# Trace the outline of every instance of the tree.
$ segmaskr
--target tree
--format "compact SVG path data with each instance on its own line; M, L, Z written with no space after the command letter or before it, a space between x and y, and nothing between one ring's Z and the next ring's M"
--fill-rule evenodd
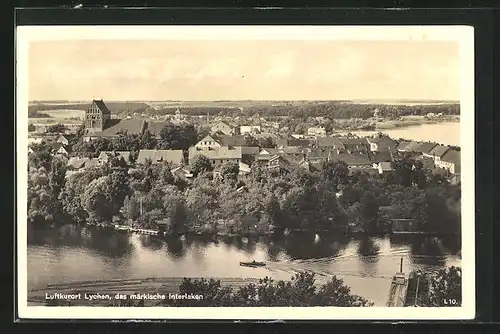
M218 170L222 179L224 182L228 182L233 185L235 185L238 178L239 171L239 167L238 163L232 162L226 162L219 166Z
M335 192L339 190L348 183L349 170L347 164L342 161L334 162L336 161L328 161L323 163L321 175L321 179L333 185Z
M113 214L113 206L112 199L107 196L109 193L109 177L103 176L92 181L84 191L81 198L82 202L82 206L88 214L90 221L95 222L111 222Z
M52 125L48 127L46 131L49 133L63 133L68 130L66 126L62 124L58 123L53 125Z
M460 267L451 266L451 267L441 269L438 271L430 275L429 280L429 292L428 301L431 306L441 307L448 306L455 306L460 307L462 303L462 275Z
M198 300L194 299L177 301L165 300L165 304L172 306L180 305L187 306L242 306L281 307L288 306L295 307L318 306L361 307L373 306L371 302L359 296L352 294L349 288L343 284L342 280L335 277L317 290L314 273L301 272L294 275L290 281L275 281L268 277L259 280L258 284L252 283L242 286L235 290L228 286L223 287L220 281L211 279L184 279L179 288L180 293L203 295L203 299Z
M38 144L34 143L30 146L33 152L29 154L28 159L28 167L36 169L43 168L46 170L50 170L52 161L54 157L51 153L53 149L44 142Z
M51 166L49 174L49 184L54 197L57 199L64 186L66 178L65 179L67 169L66 165L63 160L57 159L52 159Z
M401 185L405 187L412 185L413 178L412 177L412 172L414 161L408 158L403 159L394 161L394 179L396 183Z
M143 132L140 138L139 145L141 149L154 149L157 145L158 143L156 139L151 133L149 130L147 130Z
M44 167L37 169L32 168L28 174L28 192L27 196L28 216L28 221L36 223L51 223L55 221L57 215L56 200L50 186L50 177Z
M36 127L31 123L29 124L28 125L28 132L32 132L36 131Z
M201 155L197 155L192 159L191 166L191 171L195 177L199 175L200 174L207 172L211 172L213 170L213 166L210 160L206 156L199 154Z
M166 217L170 219L171 225L171 232L175 233L182 232L185 228L189 215L188 210L186 206L185 201L182 195L175 186L171 186L167 189L165 189L165 195L163 199L164 203L164 210Z
M197 142L197 134L196 130L193 125L181 125L167 124L161 129L160 134L160 139L157 145L157 149L166 149L183 150L187 150Z
M122 209L125 217L131 220L135 220L139 217L140 213L139 208L139 204L135 196L130 197L126 196L124 200L123 207Z

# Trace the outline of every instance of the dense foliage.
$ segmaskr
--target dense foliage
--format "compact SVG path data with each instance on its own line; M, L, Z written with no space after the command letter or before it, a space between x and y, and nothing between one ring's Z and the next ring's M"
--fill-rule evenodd
M184 279L179 288L179 294L203 295L203 299L199 300L193 299L165 299L164 306L182 306L201 307L222 306L245 307L297 307L320 306L355 307L365 307L374 306L371 302L357 295L351 293L350 288L345 286L343 280L334 276L325 284L320 286L316 285L314 273L302 272L293 276L290 281L275 281L268 277L260 280L258 284L250 284L234 289L229 286L222 286L220 281L212 279Z
M72 222L110 222L114 216L123 217L145 227L155 228L158 220L168 220L170 232L193 231L240 233L267 232L274 230L344 231L348 228L356 228L371 234L390 231L389 217L379 208L392 207L392 214L402 218L413 219L418 230L431 232L456 233L460 232L460 186L449 184L412 159L404 158L397 164L393 175L383 176L365 171L350 171L344 162L325 162L319 172L310 172L297 166L292 166L276 171L254 164L250 175L241 175L237 164L227 163L213 168L207 159L199 157L193 164L193 173L196 177L190 181L172 174L172 165L144 163L135 167L133 161L125 161L121 158L110 159L107 164L87 169L64 179L65 161L51 155L49 147L44 144L32 145L33 152L29 157L29 200L30 216L51 222L60 216L68 217ZM125 135L113 143L98 140L87 143L99 151L117 149L117 145L139 145L140 139ZM49 184L48 177L56 178ZM55 201L62 207L52 205Z

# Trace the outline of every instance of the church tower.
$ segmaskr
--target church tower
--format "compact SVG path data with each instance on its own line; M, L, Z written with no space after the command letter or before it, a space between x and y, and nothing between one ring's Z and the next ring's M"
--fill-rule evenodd
M85 113L85 128L90 132L96 132L103 131L106 127L111 117L111 113L105 104L102 99L100 100L94 100L89 108Z

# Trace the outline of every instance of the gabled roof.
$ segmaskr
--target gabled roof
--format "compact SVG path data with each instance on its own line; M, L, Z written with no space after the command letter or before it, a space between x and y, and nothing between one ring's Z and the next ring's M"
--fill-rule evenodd
M306 159L310 160L311 159L326 159L328 158L330 153L328 150L314 149L306 153Z
M304 152L303 149L304 151L303 147L297 146L288 146L286 147L285 147L278 149L278 153L289 154L300 154Z
M266 156L277 154L278 150L274 148L264 148L260 150L259 155Z
M53 150L54 151L58 151L62 148L66 153L67 151L62 143L54 142L49 143L48 144Z
M330 160L333 161L344 161L347 165L351 166L372 165L372 163L368 157L367 156L363 156L348 154L331 154L330 156Z
M134 134L141 135L147 123L143 120L137 119L110 119L109 122L109 126L104 130L89 134L89 136L94 137L110 137L117 136L121 132L126 132L131 135Z
M408 141L401 141L397 147L396 149L397 149L398 151L403 150L411 143Z
M359 138L347 137L345 138L339 138L340 141L345 145L367 145L368 143L367 139L365 138Z
M381 162L389 162L394 160L392 155L391 152L375 152L370 154L370 158L372 162L376 163Z
M371 138L367 138L367 141L370 143L374 143L378 144L379 150L385 150L394 148L394 147L396 143L393 139L387 136L383 136L381 137Z
M84 167L86 161L90 159L89 158L71 157L70 157L67 163L67 165L76 169L80 169L80 168Z
M283 156L279 154L277 154L273 156L269 159L269 162L273 162L277 160L284 162L287 164L288 164L291 162Z
M106 159L106 160L110 157L124 157L122 158L126 161L128 161L131 153L130 151L102 151L99 156L98 158L101 159Z
M452 163L456 165L460 164L460 151L458 151L454 149L449 149L441 158L442 161Z
M223 146L247 146L247 141L246 136L242 135L228 136L230 135L220 135L222 136L217 136L217 142L221 144Z
M425 143L421 143L421 144L416 150L417 152L424 153L429 153L429 151L433 149L438 144L429 142L423 142Z
M383 171L388 171L392 170L392 166L391 162L379 162L379 168Z
M183 150L140 150L138 155L137 162L139 164L145 163L149 158L152 163L165 162L169 162L175 164L179 164L183 163L184 159Z
M449 147L441 145L436 145L435 147L428 152L428 154L437 157L441 157L448 151Z
M260 148L258 147L252 147L242 146L241 148L243 156L244 155L258 155L260 151Z
M94 102L98 108L104 113L106 114L110 114L111 112L106 105L102 99L100 100L93 100L93 104Z
M189 160L191 161L195 156L199 155L203 155L207 157L212 160L221 160L221 159L225 160L242 159L242 147L231 147L231 148L222 146L224 147L217 147L210 149L198 149L195 147L191 147L189 150Z
M417 161L423 162L422 163L424 168L433 169L435 166L434 159L430 157L428 157L421 155L419 155L413 158Z
M344 149L345 147L343 143L339 138L331 137L318 137L314 142L317 148L318 147L331 147L337 149Z
M418 150L422 144L422 143L411 141L413 142L408 143L404 149L405 152L420 152Z
M278 147L294 146L309 147L311 143L311 140L307 139L299 139L295 138L291 137L293 138L280 138L276 140L276 143Z

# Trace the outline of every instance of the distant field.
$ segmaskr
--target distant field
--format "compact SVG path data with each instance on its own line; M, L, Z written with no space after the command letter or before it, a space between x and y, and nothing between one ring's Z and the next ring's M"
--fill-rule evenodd
M42 112L49 115L53 118L63 119L68 118L77 117L83 119L85 116L85 110L71 109L57 109L53 110L45 110Z
M68 124L81 124L84 122L81 120L74 120L58 118L28 118L28 124L55 124L59 123Z

